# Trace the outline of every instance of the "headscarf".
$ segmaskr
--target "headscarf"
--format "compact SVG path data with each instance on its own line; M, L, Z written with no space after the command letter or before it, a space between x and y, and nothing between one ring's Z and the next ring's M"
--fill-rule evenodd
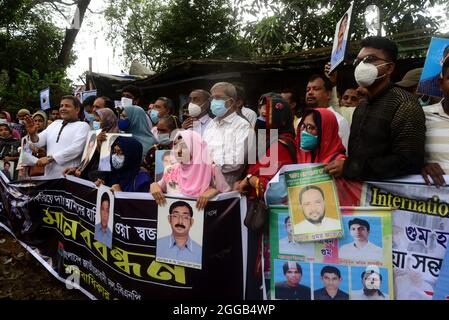
M32 115L33 120L35 116L38 115L42 117L43 117L44 121L44 126L43 130L45 130L47 128L48 122L48 118L45 112L41 110L39 110Z
M133 181L139 173L142 155L142 146L140 142L133 137L128 137L118 136L114 142L111 147L111 154L110 158L111 166L111 185L116 184L120 184L121 189L125 190L129 183ZM120 148L125 158L124 163L122 168L117 170L112 165L112 156L114 153L114 148L117 144Z
M266 122L265 124L268 136L270 128L278 130L278 139L282 139L287 143L287 147L293 159L296 159L296 149L294 140L295 134L293 123L294 122L292 113L288 102L282 98L279 94L271 92L261 96L259 99L259 106L266 104ZM269 136L270 141L267 141L265 153L261 150L259 150L259 157L265 154L269 147L275 142L275 137Z
M21 136L19 132L11 126L12 122L12 118L9 112L5 111L0 111L0 113L1 113L5 114L6 118L7 121L9 125L12 130L12 136L16 139L21 140Z
M103 124L103 128L105 132L110 133L118 133L119 131L118 125L118 121L116 116L112 110L108 108L103 108L95 111L95 112L99 117L101 121Z
M300 146L301 132L301 127L306 117L310 114L314 114L315 121L317 126L318 134L318 144L315 150L308 152L298 148L298 163L328 163L334 160L345 158L346 150L338 133L339 127L336 117L333 112L325 108L317 108L306 110L302 119L299 125L297 134L298 146Z
M186 130L184 131L180 131L175 137L175 142L180 136L186 144L191 156L191 160L189 164L185 164L179 163L175 164L174 170L179 170L178 183L182 194L184 195L197 197L209 188L213 174L214 169L209 154L206 143L198 133L192 130Z
M143 147L143 155L145 155L152 146L157 143L157 141L151 131L151 129L148 123L148 117L144 110L140 107L136 106L125 106L124 109L130 122L130 126L127 132L132 133L133 137L141 143ZM143 158L141 158L140 162L143 162Z

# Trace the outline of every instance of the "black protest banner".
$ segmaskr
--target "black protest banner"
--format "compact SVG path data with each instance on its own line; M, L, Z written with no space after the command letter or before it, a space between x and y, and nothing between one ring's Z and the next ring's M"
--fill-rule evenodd
M150 195L124 193L115 197L113 239L111 249L94 239L97 188L66 179L22 181L8 184L0 178L0 190L3 208L0 220L12 230L19 239L33 248L46 262L46 267L53 270L70 285L79 285L86 292L98 299L126 299L130 300L159 299L243 299L244 293L246 246L242 246L246 237L242 230L240 206L241 199L237 196L230 195L221 200L211 201L204 211L203 262L200 270L155 261L158 207Z

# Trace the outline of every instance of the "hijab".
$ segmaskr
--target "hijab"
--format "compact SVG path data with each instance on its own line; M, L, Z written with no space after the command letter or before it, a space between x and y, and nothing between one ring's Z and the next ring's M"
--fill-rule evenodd
M154 136L148 123L148 117L144 110L140 107L136 106L125 106L124 109L130 122L129 128L127 132L132 133L133 137L141 143L143 147L143 155L145 155L152 146L157 143L157 141ZM140 162L143 162L143 158L142 156Z
M213 175L214 168L208 151L206 142L202 138L200 134L192 130L186 130L184 131L180 131L175 137L175 141L181 137L186 144L191 156L191 160L189 164L177 163L175 169L179 169L178 182L182 194L189 196L198 196L204 192L209 188Z
M310 114L314 114L314 120L316 124L318 132L318 144L315 150L308 152L298 148L298 163L328 163L334 160L345 158L346 150L338 133L339 129L338 123L335 114L326 108L318 108L306 110L298 127L297 137L298 145L300 145L301 133L301 127L305 118Z
M47 128L48 122L48 118L45 112L41 110L39 110L32 115L33 120L35 116L41 116L44 120L44 126L43 130L45 130Z
M140 170L140 166L142 155L142 146L140 142L136 139L132 137L118 136L114 142L111 147L111 154L110 158L111 166L111 185L116 184L120 184L121 189L125 191L130 183L134 181ZM125 158L124 162L123 167L119 169L115 169L112 165L112 156L114 153L114 148L117 144L120 148Z
M103 130L107 133L117 133L119 132L118 123L117 117L111 109L106 108L102 108L95 111L95 112L99 117L103 125Z
M8 124L12 130L12 136L16 139L20 140L21 139L21 135L20 134L16 129L12 128L11 124L12 118L9 112L5 111L1 111L1 113L5 114Z

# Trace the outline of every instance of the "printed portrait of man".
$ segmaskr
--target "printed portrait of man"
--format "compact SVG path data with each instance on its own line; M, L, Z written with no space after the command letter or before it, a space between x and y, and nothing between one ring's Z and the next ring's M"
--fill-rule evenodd
M311 291L310 287L300 284L302 278L303 272L302 267L296 262L292 261L288 261L283 264L283 273L285 277L285 281L275 283L275 299L294 300L311 300Z
M104 244L109 248L113 247L112 246L112 230L108 227L109 223L109 219L110 219L112 214L110 211L111 204L111 200L108 193L106 192L101 196L100 207L100 221L95 226L95 240L96 240Z
M172 203L169 209L168 221L172 232L167 236L158 239L156 253L157 257L183 262L188 262L201 265L202 261L202 246L193 240L189 234L190 231L195 221L193 215L193 210L190 204L184 201L177 201Z
M345 13L341 20L338 31L337 36L337 44L332 53L331 60L331 64L332 68L334 66L344 58L345 50L347 43L347 32L349 25L349 14Z
M441 73L442 67L444 63L449 57L449 45L446 45L443 51L443 53L439 61L439 71L432 76L421 80L419 83L417 91L419 93L432 96L441 97L443 96L443 94L439 84L439 79L442 79L442 75ZM435 52L431 53L429 54L435 54Z
M383 249L369 241L369 238L371 227L368 221L364 219L358 218L354 218L348 222L350 234L353 239L353 241L349 243L342 246L339 250L338 255L340 259L344 259L366 261L383 261Z
M339 220L332 218L326 216L325 207L325 196L323 190L319 187L315 185L308 185L301 190L299 194L299 203L304 216L304 220L294 226L294 234L321 233L341 229L341 224Z
M313 257L315 252L315 247L314 243L300 243L294 242L293 238L291 220L290 215L284 218L283 225L287 234L286 236L279 239L279 252L285 254L302 255L306 257Z
M91 159L91 158L95 151L96 141L96 134L92 134L90 137L89 141L86 148L87 148L85 155L85 156L82 160L80 167L81 170L85 169Z
M323 288L314 291L314 300L349 300L349 294L343 291L339 287L343 280L340 270L336 267L327 265L322 268L320 273L321 277L321 280L323 284Z
M372 265L368 265L361 275L362 285L362 289L358 290L352 291L351 300L389 300L389 294L384 293L380 290L383 279L379 267Z

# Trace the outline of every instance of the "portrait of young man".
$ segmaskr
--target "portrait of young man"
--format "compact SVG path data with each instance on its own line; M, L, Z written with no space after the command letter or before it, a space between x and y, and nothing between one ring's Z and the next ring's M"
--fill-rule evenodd
M338 268L334 266L326 265L321 269L320 274L323 287L314 291L314 300L349 300L349 294L346 292L340 289L340 284L341 286L343 280L341 272Z
M95 231L95 240L96 240L104 244L109 248L113 247L112 246L112 231L109 226L110 224L109 220L112 218L113 220L113 212L111 212L111 200L110 195L105 191L101 196L99 208L97 208L97 212L99 210L99 214L97 213L96 220ZM101 194L100 191L101 189L98 190L99 194Z

